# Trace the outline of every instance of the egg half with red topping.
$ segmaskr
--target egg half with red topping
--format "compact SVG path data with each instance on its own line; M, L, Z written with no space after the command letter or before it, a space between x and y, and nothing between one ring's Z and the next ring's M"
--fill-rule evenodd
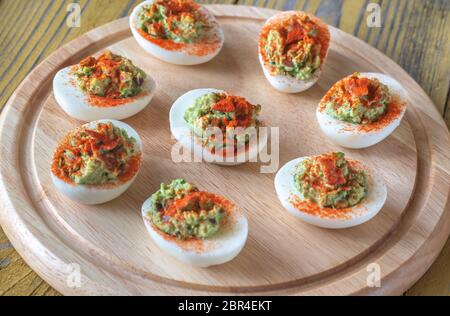
M323 133L334 142L344 147L353 148L362 148L371 146L381 141L390 135L399 125L406 111L407 99L406 92L399 82L386 75L377 73L355 73L336 82L322 99L316 111L317 120Z
M343 152L333 152L310 157L303 157L292 160L285 164L277 173L274 180L276 192L281 203L289 213L302 220L313 225L326 228L347 228L361 224L371 219L382 209L387 197L387 189L382 178L369 167L355 160L346 158Z
M113 120L101 120L88 123L68 133L59 143L53 155L51 166L51 178L58 191L71 199L84 204L97 204L109 201L117 197L127 190L137 176L142 160L142 145L139 135L132 127L122 122Z
M85 58L78 64L61 69L55 76L53 82L53 88L55 99L62 109L71 117L84 121L90 121L108 118L120 120L135 115L146 107L150 102L154 94L156 85L151 76L135 65L130 59L113 53L108 50L95 57L91 56Z
M276 89L282 92L291 93L295 93L303 91L313 86L318 79L328 51L330 39L330 34L327 25L319 19L311 14L299 11L286 11L275 15L267 20L263 27L259 37L259 58L264 74L271 85Z
M158 191L145 201L142 207L142 214L145 225L151 237L158 247L175 258L190 265L200 267L206 267L225 263L236 257L245 245L248 233L248 225L247 220L243 213L239 211L231 201L217 194L200 190L194 185L183 179L176 179L167 184L162 183Z
M216 56L220 51L223 45L224 39L223 31L214 16L204 7L191 0L152 0L148 1L144 1L135 8L130 16L130 27L134 37L140 46L151 55L165 62L182 65L194 65L207 62Z
M260 104L253 104L244 98L218 89L196 89L188 92L178 98L173 104L169 115L170 127L172 134L187 151L194 154L194 161L203 161L224 165L234 165L241 164L247 161L256 162L259 154L266 148L268 138L267 127L258 119L261 108Z

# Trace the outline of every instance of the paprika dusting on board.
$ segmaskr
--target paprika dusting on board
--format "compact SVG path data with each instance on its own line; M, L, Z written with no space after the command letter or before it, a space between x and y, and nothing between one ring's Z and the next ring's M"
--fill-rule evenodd
M216 52L220 47L222 43L222 37L217 30L219 27L217 23L209 14L206 9L191 0L157 0L150 4L142 6L137 15L137 20L134 27L141 36L150 42L168 51L183 51L190 55L204 56Z
M72 72L76 79L77 86L88 94L88 104L100 107L112 107L124 104L129 103L141 97L148 92L143 90L143 85L146 75L144 71L133 64L131 60L108 51L106 51L96 58L91 56L84 59L78 64L72 67Z
M327 26L319 19L313 15L302 12L284 12L272 18L264 25L259 37L259 50L262 60L267 68L275 75L280 74L289 75L299 80L309 80L322 65L325 59L329 47L330 35Z
M336 119L354 124L344 128L344 130L354 130L362 132L372 132L380 130L387 126L400 117L402 113L405 109L406 103L400 99L398 95L394 95L390 90L388 86L382 83L378 79L364 77L357 72L335 83L322 99L319 105L319 111L324 112Z
M66 136L58 146L53 156L51 169L54 175L66 182L71 184L90 185L115 185L129 181L135 176L139 169L141 162L141 154L135 147L136 140L128 135L126 131L113 125L110 121L107 123L98 123L95 127L83 126L68 134Z

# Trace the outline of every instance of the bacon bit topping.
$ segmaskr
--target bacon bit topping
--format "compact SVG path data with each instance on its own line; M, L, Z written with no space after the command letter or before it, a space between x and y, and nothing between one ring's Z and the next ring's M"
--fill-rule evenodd
M338 159L341 159L339 155L335 152L331 152L312 157L312 166L308 173L303 173L302 181L309 183L313 187L318 190L325 192L336 190L340 186L346 184L347 180L343 172L343 168L338 168L337 163ZM325 181L326 182L322 181L322 174Z
M184 211L190 211L199 212L206 207L203 206L211 203L215 205L221 206L226 212L230 212L233 206L233 204L227 199L216 194L204 191L198 191L189 193L182 198L175 200L166 207L163 211L163 217L166 216L178 218Z
M350 78L344 82L345 90L349 92L352 95L360 97L360 96L364 96L369 94L369 89L370 81L369 79L364 77L358 78L350 77L352 78Z
M343 173L343 169L336 166L336 160L337 160L335 156L330 154L326 155L325 154L318 157L319 164L322 166L322 171L327 182L330 186L342 185L346 183L346 179Z
M245 98L237 96L226 94L224 98L223 98L210 107L213 110L224 112L235 112L235 119L229 121L224 119L220 122L214 122L218 124L213 124L213 126L221 127L225 131L227 127L248 127L251 123L253 112L255 106L248 102Z
M288 46L293 43L295 43L301 40L305 37L307 37L307 35L305 31L305 28L300 24L298 20L294 20L290 30L287 34L286 41L285 45Z
M375 85L373 80L365 77L359 77L358 72L342 79L333 85L331 89L327 91L327 92L320 102L320 110L324 110L326 106L327 102L333 102L336 108L337 108L348 102L352 108L356 106L355 101L362 102L365 107L370 107L377 106L379 101L382 99L382 89L379 83ZM353 97L359 97L355 100ZM366 98L359 98L364 97Z
M211 126L221 128L223 135L223 143L227 148L226 144L232 143L234 147L232 154L236 156L238 149L242 150L238 145L234 138L228 137L227 133L227 129L232 128L248 128L252 123L253 112L256 110L256 106L247 101L245 98L228 94L222 94L222 98L216 103L211 106L211 110L223 112L235 112L234 119L228 120L227 118L215 119L211 121ZM220 153L225 157L229 156L231 154L226 150ZM216 153L215 147L211 148L208 147L212 154ZM245 145L245 151L249 150L247 142Z

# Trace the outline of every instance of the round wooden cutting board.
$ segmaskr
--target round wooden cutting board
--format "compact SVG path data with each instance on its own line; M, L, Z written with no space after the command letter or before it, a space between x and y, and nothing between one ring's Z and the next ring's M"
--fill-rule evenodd
M332 43L322 76L314 87L301 94L290 95L277 92L266 81L257 59L257 39L263 21L277 11L246 7L217 5L208 7L218 18L224 30L226 39L222 52L211 62L196 66L179 66L163 63L146 54L132 38L126 17L96 29L62 47L36 68L24 81L12 96L1 117L0 136L1 151L0 172L1 205L0 214L1 225L17 250L38 274L63 294L183 294L202 295L235 294L316 294L337 295L360 294L400 294L410 286L426 271L440 251L450 232L449 192L450 182L450 143L448 130L433 104L416 82L396 64L374 48L351 36L331 27ZM296 220L283 209L276 196L273 183L274 173L260 173L260 167L269 163L251 163L230 167L195 162L174 163L171 158L172 139L169 131L168 114L172 103L187 90L212 87L230 91L262 105L262 117L270 126L279 127L279 166L296 157L338 150L375 168L387 182L388 198L383 210L372 220L355 228L340 230L321 229ZM51 184L49 165L52 153L59 139L68 131L82 123L67 116L58 106L52 93L52 78L58 70L105 49L129 57L155 79L158 85L155 97L144 111L125 121L139 132L144 144L144 163L136 181L124 195L108 203L96 206L80 205L60 195ZM159 188L159 183L183 176L203 189L223 194L237 204L249 218L249 237L246 245L238 257L226 264L205 269L190 267L176 261L158 249L147 234L140 215L140 207L144 200ZM315 109L320 99L334 82L355 71L371 71L389 74L403 84L409 95L409 107L400 127L384 141L368 149L348 150L334 145L321 133L315 117ZM368 282L379 272L381 277L380 287L368 287Z

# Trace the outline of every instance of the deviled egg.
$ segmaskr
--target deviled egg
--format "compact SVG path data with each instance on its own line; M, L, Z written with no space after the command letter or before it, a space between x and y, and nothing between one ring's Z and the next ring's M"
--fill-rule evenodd
M234 165L243 163L247 161L256 161L259 153L267 146L268 133L260 129L263 124L258 118L261 106L252 104L242 97L232 95L222 90L212 89L196 89L188 92L177 99L172 106L169 116L170 128L173 135L183 147L187 149L197 157L208 162L225 165Z
M51 177L55 186L61 193L78 202L85 204L97 204L109 201L117 197L127 190L134 180L140 168L142 157L142 144L139 136L133 128L123 122L112 120L101 120L88 123L68 133L59 143L53 155L51 166Z
M400 123L406 110L407 99L406 92L399 82L386 75L378 73L355 73L336 82L322 99L316 111L316 115L321 129L332 141L344 147L353 148L363 148L371 146L381 141L393 132Z
M387 190L383 180L380 176L368 167L357 161L346 158L343 152L333 152L317 156L297 158L285 164L277 173L275 177L275 189L281 204L294 216L308 223L325 228L346 228L361 224L373 218L382 208L386 200Z
M133 9L129 22L133 35L140 46L150 54L159 59L166 62L181 65L194 65L207 62L216 56L220 51L223 45L224 39L223 31L213 15L204 7L191 0L151 0L143 2Z
M67 114L74 118L84 121L90 121L107 118L121 120L136 114L147 106L153 97L156 85L153 79L141 69L134 65L130 59L106 51L97 57L90 56L84 59L78 64L61 69L55 76L53 82L53 90L56 101Z
M272 86L279 91L289 93L295 93L303 91L313 86L318 79L329 48L330 34L327 25L314 15L299 11L286 11L275 15L267 20L263 27L259 37L259 46L258 53L260 62L265 76Z
M150 198L145 201L142 207L142 214L145 225L150 235L159 248L181 261L197 267L206 267L221 264L229 261L236 257L245 245L248 233L248 223L246 217L236 209L235 205L227 199L216 194L204 191L199 191L196 186L182 179L177 179L168 184L162 183L159 190L154 193Z

